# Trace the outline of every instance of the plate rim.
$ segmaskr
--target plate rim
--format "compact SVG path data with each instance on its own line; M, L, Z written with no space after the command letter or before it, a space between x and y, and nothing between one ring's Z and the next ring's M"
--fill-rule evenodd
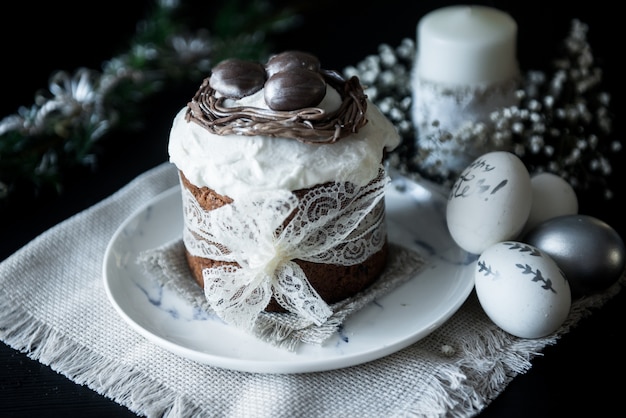
M466 301L474 287L473 281L467 276L465 282L455 286L456 292L449 292L457 295L451 304L442 309L442 313L426 327L403 338L380 347L358 352L347 357L336 356L319 360L308 357L295 361L272 361L229 357L207 352L201 352L193 348L181 345L147 329L133 319L120 305L113 290L110 276L107 270L111 262L112 253L117 242L122 236L126 228L147 210L151 206L157 205L181 192L181 186L177 185L161 192L131 212L118 227L107 244L102 265L102 275L107 298L119 316L135 331L148 340L176 355L186 358L199 363L227 369L246 372L282 374L298 373L319 372L349 367L365 363L382 358L407 347L426 337L444 324ZM155 243L155 246L163 243Z

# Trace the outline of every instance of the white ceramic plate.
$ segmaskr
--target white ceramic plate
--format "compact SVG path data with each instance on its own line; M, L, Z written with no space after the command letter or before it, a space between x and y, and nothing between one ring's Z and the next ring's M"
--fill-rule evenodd
M473 288L473 273L475 258L462 251L449 236L445 221L445 198L435 186L420 185L398 177L388 187L386 196L388 229L391 241L414 248L426 256L428 265L418 274L403 285L349 317L340 331L321 346L303 345L294 352L272 346L224 324L218 319L194 309L173 291L161 286L142 271L135 259L141 251L153 248L181 236L183 227L180 187L172 188L141 207L121 225L112 238L106 250L103 267L105 289L111 303L122 318L139 333L156 344L178 355L204 364L241 371L268 373L296 373L322 371L352 366L381 358L408 346L425 337L444 323L464 302Z

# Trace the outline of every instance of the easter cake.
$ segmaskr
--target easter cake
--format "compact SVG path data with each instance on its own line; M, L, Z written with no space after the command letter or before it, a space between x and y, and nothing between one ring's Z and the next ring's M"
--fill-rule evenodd
M386 265L388 246L385 224L384 188L388 180L383 165L385 153L395 148L401 141L396 129L367 98L357 77L345 79L336 72L322 68L316 56L300 51L288 51L272 56L264 63L232 59L225 60L216 65L187 105L178 112L172 124L168 148L171 162L177 167L182 188L184 225L183 238L187 261L195 281L204 289L206 298L218 315L227 322L250 327L260 311L296 313L320 324L331 314L329 305L354 295L370 286L379 276Z

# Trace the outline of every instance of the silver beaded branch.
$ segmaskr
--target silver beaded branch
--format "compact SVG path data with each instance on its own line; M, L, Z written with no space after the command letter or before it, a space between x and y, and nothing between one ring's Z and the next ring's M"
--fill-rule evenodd
M16 175L30 176L35 184L53 182L64 171L63 160L72 159L75 164L94 167L98 158L93 146L107 133L122 124L124 116L113 103L134 103L160 90L168 81L185 76L200 79L210 70L215 54L223 40L212 38L203 30L191 35L182 35L170 27L156 27L163 18L141 24L144 32L171 32L163 45L150 41L134 43L129 51L104 63L102 72L82 68L72 74L62 71L53 74L48 89L36 94L32 107L21 107L16 114L0 120L0 202L9 197ZM565 56L555 60L553 73L549 75L540 71L527 71L520 91L520 106L506 108L492 114L490 127L469 124L454 134L462 137L462 144L471 140L484 141L484 135L512 137L513 151L524 161L531 172L547 171L557 173L570 182L575 189L584 191L601 184L606 200L614 196L606 181L612 170L610 156L621 152L622 142L612 138L612 116L609 109L610 95L601 90L602 71L595 67L591 49L586 40L588 26L574 19L569 36L564 41ZM367 95L394 124L403 138L403 144L387 159L399 171L418 180L424 177L449 187L455 178L430 178L420 167L421 153L414 145L415 131L411 119L411 73L415 56L415 42L407 37L395 49L387 44L379 45L377 54L368 56L354 66L345 67L343 73L345 77L359 76ZM258 42L259 33L241 35L238 43L249 49ZM166 15L178 7L178 1L158 1L159 11ZM275 23L283 28L288 26L288 14ZM31 172L16 174L17 169Z
M600 186L604 200L613 199L613 193L607 180L612 173L611 158L616 158L623 148L620 140L612 137L612 118L609 93L602 90L602 71L595 64L591 48L587 41L588 26L578 20L572 20L570 33L563 41L563 56L553 60L551 73L535 70L527 71L523 76L523 82L517 93L520 100L518 106L503 108L490 115L490 123L469 123L442 140L454 140L458 143L512 143L511 151L520 157L531 173L551 172L559 175L569 182L576 191L584 192ZM454 176L434 177L420 165L426 156L415 146L415 130L411 118L411 71L416 54L414 40L407 38L395 49L385 44L379 46L378 54L369 56L354 66L347 67L343 72L348 76L357 75L366 87L365 93L397 127L403 138L403 144L388 157L388 163L405 175L418 180L426 178L448 187L455 181Z
M20 107L16 113L0 120L0 210L20 189L29 189L21 196L36 197L44 189L52 187L61 193L66 176L73 170L84 168L95 171L103 138L113 130L133 130L141 125L140 102L181 80L202 80L210 70L213 64L229 56L251 59L260 59L269 53L266 35L287 30L297 22L297 13L291 8L274 10L269 0L250 0L244 8L227 7L216 12L216 21L221 19L223 36L201 29L194 32L177 22L176 14L180 6L179 0L157 0L151 15L137 25L138 30L131 42L128 51L103 63L102 72L80 67L76 72L58 71L52 74L48 87L36 93L33 105Z

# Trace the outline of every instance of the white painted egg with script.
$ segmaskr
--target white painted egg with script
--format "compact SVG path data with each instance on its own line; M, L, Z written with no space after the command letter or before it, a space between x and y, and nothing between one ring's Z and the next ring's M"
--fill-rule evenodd
M523 338L539 338L551 334L561 326L569 314L572 299L569 284L565 276L554 260L546 253L531 245L515 241L506 241L495 244L484 251L478 259L475 272L475 289L482 308L490 319L503 330L515 336Z
M515 154L504 151L494 151L480 156L464 169L452 187L448 197L446 212L447 225L452 238L461 248L470 253L479 254L491 245L503 241L516 239L521 232L528 218L532 202L532 191L529 173L522 161Z

